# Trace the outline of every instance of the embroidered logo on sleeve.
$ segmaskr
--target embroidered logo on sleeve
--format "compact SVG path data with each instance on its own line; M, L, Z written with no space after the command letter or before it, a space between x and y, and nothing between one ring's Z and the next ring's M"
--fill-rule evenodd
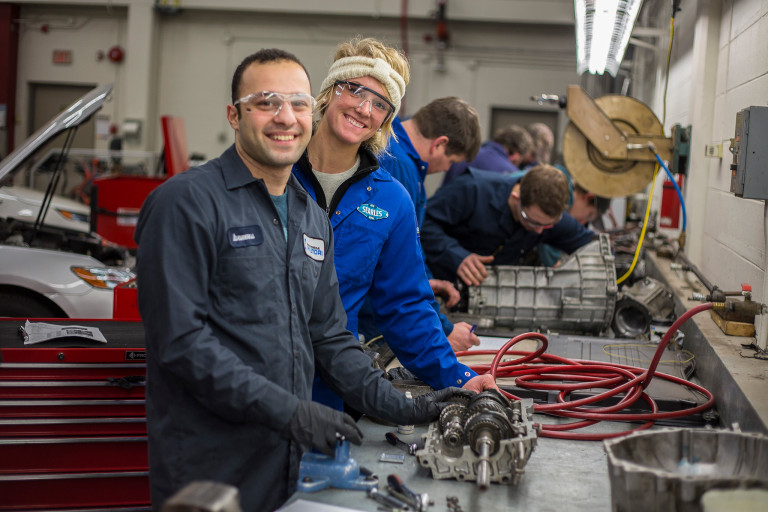
M325 240L310 237L303 233L304 250L307 255L314 260L319 261L324 261L325 253Z
M260 245L264 239L261 227L258 225L230 228L228 231L228 238L229 244L233 247L240 247Z
M378 220L382 220L388 218L389 213L387 211L380 208L372 204L367 204L367 203L359 206L356 210L367 218L373 221Z

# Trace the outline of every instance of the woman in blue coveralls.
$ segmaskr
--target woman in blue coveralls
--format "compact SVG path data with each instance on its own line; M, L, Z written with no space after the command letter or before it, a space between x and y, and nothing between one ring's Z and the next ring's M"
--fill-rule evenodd
M430 304L433 296L425 271L420 249L413 203L402 185L378 165L376 154L385 148L392 132L391 123L399 108L410 74L408 62L401 52L371 38L357 38L339 45L328 74L321 86L315 130L307 150L292 171L310 194L328 214L333 228L339 290L348 318L347 328L357 336L358 314L366 296L370 296L377 325L402 365L435 389L452 385L478 392L496 385L490 375L479 376L458 361L443 331L437 314ZM316 378L314 400L341 408L341 401Z

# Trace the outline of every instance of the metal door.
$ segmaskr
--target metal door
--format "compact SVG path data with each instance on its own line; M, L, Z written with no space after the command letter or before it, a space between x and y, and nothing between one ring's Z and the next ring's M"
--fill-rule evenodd
M29 113L28 136L79 98L94 88L97 84L70 84L42 83L30 82L29 87ZM90 149L94 147L95 135L95 126L92 119L78 127L71 147ZM75 167L68 165L66 169L66 174L62 176L57 194L67 195L67 191L77 184L82 177ZM48 175L39 172L37 176L30 176L28 182L32 187L44 191L48 183ZM64 133L54 139L38 153L41 157L49 152L53 148L61 148L65 141L66 134Z

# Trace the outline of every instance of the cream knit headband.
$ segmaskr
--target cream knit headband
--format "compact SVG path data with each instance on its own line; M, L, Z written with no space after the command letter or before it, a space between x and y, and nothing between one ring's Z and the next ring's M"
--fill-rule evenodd
M383 59L360 56L353 56L339 59L332 64L326 77L321 86L321 92L332 86L337 81L366 76L371 76L380 82L386 89L395 108L393 116L397 115L406 86L402 76L398 73Z

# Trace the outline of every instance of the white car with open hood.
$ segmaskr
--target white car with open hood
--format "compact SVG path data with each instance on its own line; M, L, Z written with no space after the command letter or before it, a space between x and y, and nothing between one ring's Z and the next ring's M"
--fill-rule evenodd
M61 132L74 129L88 119L101 108L112 90L112 84L96 87L39 129L0 163L0 317L32 317L111 318L113 314L114 287L135 277L133 272L126 265L130 259L128 251L107 242L90 231L88 206L22 186L13 182L38 151ZM69 148L64 147L58 161L64 161ZM49 178L55 179L55 171Z

